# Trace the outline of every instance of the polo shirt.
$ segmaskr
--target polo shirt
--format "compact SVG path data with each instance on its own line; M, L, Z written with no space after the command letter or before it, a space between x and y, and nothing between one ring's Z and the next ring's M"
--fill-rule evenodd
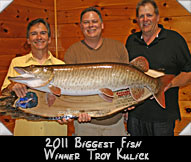
M129 36L126 42L126 47L128 51L130 60L131 60L139 56L144 56L148 60L150 68L156 70L160 70L168 74L172 74L177 75L181 72L191 72L191 56L186 42L182 36L175 31L170 30L163 28L163 26L159 24L161 30L157 37L153 41L151 44L147 45L142 38L141 40L142 32L137 32ZM164 109L157 103L155 99L149 99L145 100L142 104L138 105L135 109L129 112L129 116L132 116L142 120L149 121L163 121L180 119L180 114L178 102L178 93L179 87L174 87L176 88L171 88L165 92L166 109Z
M15 123L14 134L16 136L66 136L67 134L67 125L61 125L56 121L30 121L23 119L17 119ZM13 67L18 66L41 65L38 62L33 56L31 51L30 53L23 56L17 57L13 59L12 60L8 70L8 72L1 89L2 90L7 87L10 83L9 79L8 81L8 76L14 77L15 76L19 75L14 69ZM45 65L64 64L64 62L56 58L52 55L50 51L49 50L49 55L48 59L42 64Z

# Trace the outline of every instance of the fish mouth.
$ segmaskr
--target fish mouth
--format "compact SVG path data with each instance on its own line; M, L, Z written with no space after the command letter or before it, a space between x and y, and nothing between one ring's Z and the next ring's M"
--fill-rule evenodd
M35 88L38 87L43 86L45 84L44 81L43 81L40 79L35 77L34 75L30 74L21 74L21 75L14 77L8 77L8 79L15 82L24 84L28 86L29 87Z
M22 74L14 77L8 77L9 80L16 81L22 81L20 80L24 81L27 80L25 81L29 80L33 80L36 79L35 75L29 72L24 68L26 67L14 67L15 70L20 74Z
M25 81L30 80L35 80L36 79L34 75L30 74L21 74L21 75L14 77L8 77L9 80L15 81L24 80L22 81L27 80Z
M24 69L25 68L19 67L14 67L15 70L20 74L29 74L29 72Z

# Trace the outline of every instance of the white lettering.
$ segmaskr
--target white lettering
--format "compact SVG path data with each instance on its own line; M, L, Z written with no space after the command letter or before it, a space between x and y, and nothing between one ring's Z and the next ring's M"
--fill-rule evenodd
M121 148L137 148L141 147L142 141L132 142L134 141L128 141L127 143L127 137L122 137L121 142Z
M112 148L114 143L116 142L106 142L92 141L81 141L81 137L76 137L75 140L75 148L88 148L86 149L91 148L97 148L95 149L100 148Z
M123 159L124 160L149 160L149 156L148 158L149 153L143 153L129 154L122 154L122 148L118 149L120 148L117 148L117 160Z

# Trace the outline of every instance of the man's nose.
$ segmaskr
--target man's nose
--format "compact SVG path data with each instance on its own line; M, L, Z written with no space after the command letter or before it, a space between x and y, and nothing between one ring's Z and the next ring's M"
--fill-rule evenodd
M89 23L89 27L92 27L93 26L93 22L91 20Z
M40 33L37 34L37 39L41 39L42 37Z
M143 20L146 21L148 20L148 17L145 15Z

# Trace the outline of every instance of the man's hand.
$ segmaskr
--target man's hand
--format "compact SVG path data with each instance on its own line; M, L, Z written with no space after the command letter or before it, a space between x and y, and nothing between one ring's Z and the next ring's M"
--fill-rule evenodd
M57 120L58 123L62 125L64 124L68 124L66 123L73 121L73 119L66 119L64 118L60 120Z
M7 87L2 90L2 94L3 93L14 91L16 93L17 97L23 97L21 98L25 97L27 92L28 92L27 87L26 85L19 83L12 82L12 83L7 86Z
M125 121L129 120L128 119L128 111L132 110L136 107L134 106L132 106L130 107L125 110L124 109L123 116Z
M86 113L81 113L80 115L79 113L78 122L82 123L80 122L87 122L91 121L91 116L90 116ZM66 119L64 118L60 120L58 120L56 121L60 124L67 124L69 122L73 121L73 119Z
M79 113L78 122L90 122L91 120L91 116L90 116L86 113L81 113L80 115Z
M22 98L26 96L26 94L28 91L26 85L20 83L16 83L14 84L9 86L9 90L10 90L15 92L17 96Z

